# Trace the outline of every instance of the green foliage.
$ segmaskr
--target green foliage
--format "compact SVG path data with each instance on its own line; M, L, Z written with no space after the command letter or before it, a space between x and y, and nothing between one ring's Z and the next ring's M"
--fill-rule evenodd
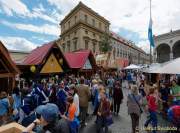
M108 53L112 50L112 46L109 44L111 44L111 40L109 35L110 34L107 33L103 34L103 35L101 39L100 46L100 51L103 53Z

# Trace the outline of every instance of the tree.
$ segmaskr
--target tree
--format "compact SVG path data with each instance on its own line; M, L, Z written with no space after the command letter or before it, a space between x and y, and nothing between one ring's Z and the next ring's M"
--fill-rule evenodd
M104 33L101 39L100 44L100 52L104 54L107 54L106 67L108 67L108 63L110 59L112 47L111 44L111 39L109 34L108 33Z

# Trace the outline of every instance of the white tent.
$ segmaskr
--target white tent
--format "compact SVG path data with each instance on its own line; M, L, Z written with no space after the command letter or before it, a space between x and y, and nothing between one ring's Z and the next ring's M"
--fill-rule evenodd
M154 71L153 73L157 73L168 74L180 74L180 58L178 58L171 61L169 61L167 62L162 64L162 66L155 70Z
M124 68L126 70L136 69L140 69L142 67L132 64Z
M145 68L141 71L148 73L156 73L156 70L160 68L161 68L162 64L158 63L154 63L152 64L148 67Z

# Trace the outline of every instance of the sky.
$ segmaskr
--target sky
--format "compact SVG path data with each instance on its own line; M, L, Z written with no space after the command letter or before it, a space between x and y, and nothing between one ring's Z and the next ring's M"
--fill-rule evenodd
M79 3L79 0L0 0L0 39L5 45L8 49L12 50L16 50L29 51L41 45L59 38L60 32L60 28L59 24L62 19ZM149 17L149 0L80 0L85 4L104 17L109 20L111 24L110 29L118 34L123 37L134 42L138 46L147 52L149 51L148 33ZM158 35L174 30L180 29L180 0L152 0L152 9L153 31L154 35Z

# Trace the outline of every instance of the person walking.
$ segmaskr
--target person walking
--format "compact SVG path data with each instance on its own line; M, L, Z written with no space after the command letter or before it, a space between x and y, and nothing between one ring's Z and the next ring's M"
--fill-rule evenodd
M97 133L103 133L103 128L105 128L105 133L108 133L108 125L107 118L110 114L110 104L109 100L108 100L106 95L105 90L101 90L100 95L100 103L97 114Z
M163 117L165 117L166 119L168 108L169 108L168 101L170 93L170 88L166 85L163 83L161 83L160 86L160 91L159 89L160 97L161 98L163 102L162 105L162 109Z
M110 76L107 81L108 91L110 92L106 92L109 94L109 97L112 97L113 92L113 88L115 80L114 80L113 76Z
M80 114L81 126L83 127L87 125L86 121L85 123L86 119L86 116L88 108L89 101L91 94L90 95L90 90L87 84L86 86L85 83L84 77L81 77L80 79L80 83L77 87L79 99L80 110Z
M123 94L121 86L120 81L116 81L114 87L114 91L113 95L114 105L113 104L114 108L114 113L118 115L119 113L120 108L120 104L122 103L123 98Z
M67 94L65 90L64 82L61 82L60 85L59 90L57 94L57 104L59 108L61 115L63 115L66 111L66 106Z
M155 87L151 87L149 90L149 95L147 97L148 104L148 108L150 116L148 120L146 121L144 126L147 127L148 127L149 123L152 123L153 128L155 129L157 126L158 121L157 120L157 106L158 100L157 95L155 89ZM154 133L156 133L156 130L151 131Z
M75 85L76 84L73 84L69 86L71 95L73 96L73 103L75 104L76 108L76 113L75 114L77 118L79 115L80 110L79 107L79 97L77 93L77 89Z
M70 95L67 99L67 106L68 106L66 115L62 115L61 117L69 121L70 129L71 133L78 133L79 123L79 121L76 116L76 109L77 111L75 103L73 101L74 98L71 96Z
M136 133L138 132L139 124L139 119L142 112L141 106L142 102L142 96L138 94L138 89L136 85L132 85L134 86L131 86L131 92L132 93L128 94L127 103L128 109L128 113L131 117L132 129L132 133Z

